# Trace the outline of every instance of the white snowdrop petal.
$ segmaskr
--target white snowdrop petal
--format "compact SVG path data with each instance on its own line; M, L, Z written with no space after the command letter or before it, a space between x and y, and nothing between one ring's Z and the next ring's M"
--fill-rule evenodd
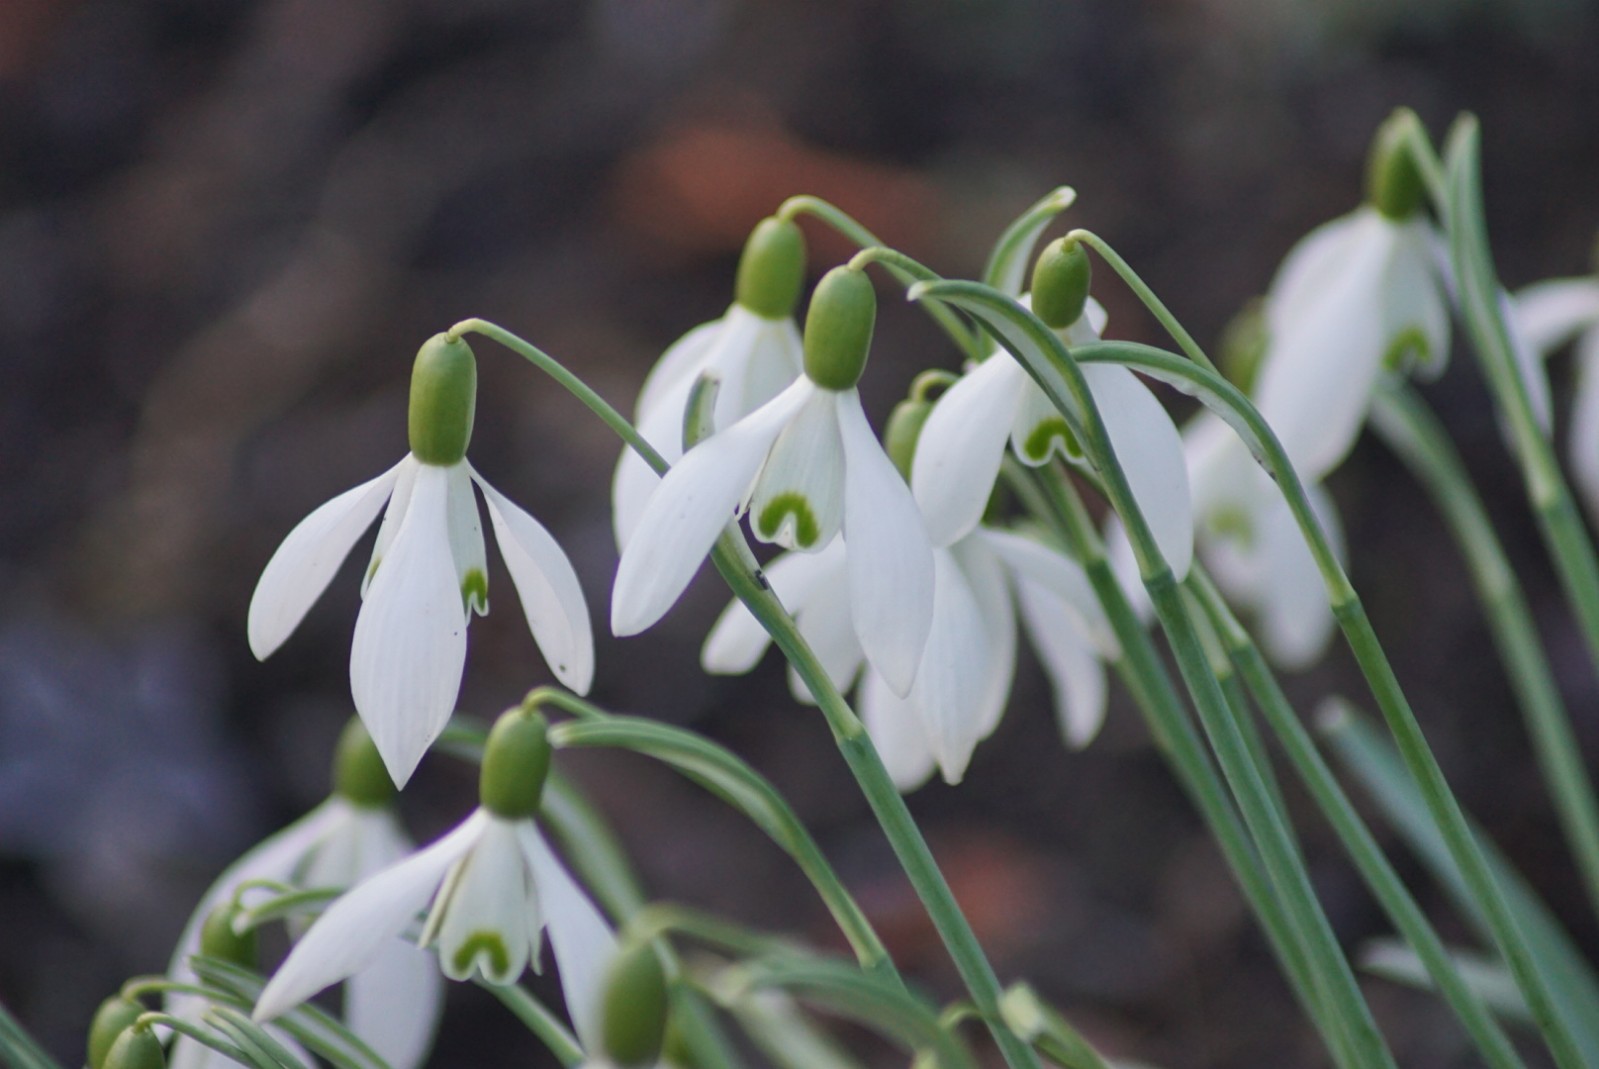
M1565 344L1579 333L1599 324L1599 278L1589 278L1552 280L1530 286L1518 292L1513 301L1514 317L1528 344L1535 352L1545 355Z
M1016 586L1026 631L1050 680L1054 694L1057 722L1069 747L1082 748L1092 741L1103 723L1108 694L1103 667L1086 635L1080 630L1074 612L1052 592L1021 578Z
M914 790L928 780L937 765L918 710L911 700L896 696L877 672L868 669L863 678L858 700L864 725L895 786L902 792Z
M713 420L716 430L730 426L786 389L801 373L803 353L797 330L791 318L767 319L735 303L727 312L728 327L722 340L706 355L705 370L720 379Z
M985 629L985 619L963 573L948 550L934 550L935 573L932 623L921 664L910 697L921 713L928 740L946 783L960 783L976 744L984 732L985 711L982 707L993 648Z
M1081 566L1074 560L1031 537L999 529L985 528L982 532L983 544L1019 577L1043 588L1060 600L1075 619L1079 629L1090 638L1106 659L1120 656L1119 645L1106 614ZM1107 546L1120 531L1119 521L1113 521L1115 531L1107 530Z
M849 552L847 544L837 549L831 547L823 554L827 559L824 567L818 568L808 595L796 614L796 625L836 690L843 693L849 690L863 663L863 649L855 628L847 565ZM797 700L809 704L816 700L790 665L789 676L791 691Z
M1551 435L1553 419L1551 392L1543 356L1530 345L1515 318L1509 295L1501 288L1497 294L1497 304L1506 327L1511 348L1512 364L1525 391L1535 420L1545 437Z
M753 669L770 645L770 636L741 601L732 599L711 629L701 652L701 667L710 674L742 674ZM798 615L817 583L830 573L843 574L843 540L836 540L820 553L784 553L762 569L768 585L791 615Z
M1104 424L1113 450L1126 475L1129 487L1165 560L1179 582L1186 577L1192 560L1194 517L1182 440L1171 418L1154 394L1127 368L1110 365L1086 365L1081 368Z
M447 468L447 511L450 548L467 613L475 611L481 616L488 612L487 556L480 515L472 488L472 474L469 465L464 462Z
M1426 341L1420 364L1412 372L1428 380L1435 379L1446 369L1450 352L1451 302L1446 295L1444 274L1450 270L1448 252L1431 224L1421 217L1400 226L1383 295L1388 302L1392 321L1389 328L1390 341L1402 331L1417 330ZM1501 292L1505 315L1509 319L1508 298Z
M592 628L584 595L570 560L546 528L473 472L487 504L496 540L510 573L530 630L552 671L563 685L579 694L587 694L593 679L595 661Z
M978 525L998 474L1006 442L1023 389L1029 385L1025 371L1007 353L997 352L965 374L939 398L928 417L918 441L912 467L912 486L933 545L948 545Z
M1260 571L1263 579L1256 591L1261 645L1276 664L1290 671L1308 667L1321 656L1334 632L1336 622L1329 604L1325 582L1287 504L1280 502L1259 517L1257 525ZM1331 500L1320 487L1306 488L1317 517L1335 547L1341 545L1341 530Z
M360 1037L393 1069L419 1069L430 1051L443 1009L443 979L433 955L396 936L383 943L371 964L348 978L343 993L343 1020L353 1033Z
M818 550L832 542L842 522L844 487L844 459L839 443L837 407L831 392L816 389L778 436L758 477L749 505L749 524L757 539L791 549Z
M447 513L448 471L444 467L421 465L414 483L411 504L387 556L375 576L356 623L350 668L353 702L397 786L403 786L452 713L465 665L467 620L451 555Z
M1318 302L1327 290L1346 274L1349 260L1359 254L1359 250L1374 226L1381 225L1374 209L1362 209L1318 226L1291 248L1274 275L1265 309L1268 330L1275 334L1301 314L1305 308Z
M357 807L336 794L325 804L333 808L337 816L324 836L304 857L292 875L292 882L299 886L311 888L346 888L408 855L415 848L399 825L392 808Z
M838 393L839 421L846 462L846 497L843 533L847 543L848 582L855 631L866 657L899 694L909 693L926 644L933 611L933 553L912 493L872 434L855 390Z
M258 659L265 659L284 642L329 584L356 541L373 522L410 458L406 458L381 476L345 492L318 507L291 530L266 565L254 591L248 613L247 634L251 650Z
M1575 484L1591 516L1599 518L1599 329L1591 329L1579 339L1576 351L1576 380L1567 447Z
M518 834L543 904L550 940L570 1018L585 1050L602 1050L599 1032L604 973L618 948L613 929L585 891L580 888L544 840L532 821L518 823Z
M635 409L635 423L640 423L655 410L661 407L663 398L696 378L704 364L706 356L726 329L725 317L696 326L667 348L645 378ZM681 423L681 408L676 419Z
M477 843L459 862L460 867L448 890L435 901L427 929L432 944L436 946L441 970L453 980L466 980L476 972L489 982L502 985L514 982L526 969L538 918L528 915L530 873L519 841L516 822L489 815Z
M1022 386L1011 427L1011 447L1018 459L1030 466L1041 466L1056 454L1069 459L1081 459L1081 446L1064 417L1042 389L1029 378Z
M408 509L416 475L422 464L409 454L400 464L401 469L382 519L368 564L363 574L360 595L364 599L381 562L398 531Z
M354 974L371 963L386 944L413 922L451 865L475 845L489 816L480 809L446 836L403 861L367 879L334 902L295 946L263 991L252 1014L257 1021L270 1020L295 1007L328 986Z
M636 451L629 447L621 453L612 483L613 533L618 550L625 549L650 498L662 479ZM675 391L639 420L637 426L640 434L668 464L674 464L682 457L683 416L691 379L681 390Z
M620 637L635 634L654 624L676 602L752 485L775 438L815 388L803 378L779 396L743 420L699 443L674 465L650 499L622 555L612 595L612 631Z
M989 645L982 695L978 705L979 737L984 739L995 730L1004 712L1014 675L1017 647L1016 611L1003 565L983 537L969 537L951 546L949 552L965 579L974 599Z

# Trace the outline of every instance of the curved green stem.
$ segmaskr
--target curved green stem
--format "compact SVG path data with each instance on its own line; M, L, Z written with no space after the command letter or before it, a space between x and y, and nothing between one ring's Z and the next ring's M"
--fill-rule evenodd
M1459 546L1524 717L1540 767L1594 910L1599 914L1599 803L1570 719L1514 569L1509 562L1481 500L1446 433L1418 395L1407 387L1395 385L1377 395L1371 424L1429 492Z
M1251 694L1302 780L1333 827L1367 885L1398 930L1420 958L1442 994L1475 1041L1482 1056L1497 1069L1523 1069L1524 1063L1480 997L1466 984L1448 950L1388 860L1317 749L1308 731L1303 727L1255 643L1234 616L1208 577L1196 567L1186 583L1225 643Z
M490 993L508 1009L542 1042L566 1069L576 1069L586 1063L585 1055L575 1036L567 1029L558 1016L524 988L517 984L497 985L479 979L475 981L480 988Z
M825 223L862 248L887 247L877 236L845 212L826 201L810 195L788 197L774 214L778 218L789 222L801 215L809 215ZM987 354L978 335L968 329L958 317L947 309L931 309L927 312L969 360L980 360ZM888 265L890 269L903 284L909 284L918 280L899 265Z
M1079 228L1068 233L1067 240L1076 240L1094 249L1112 268L1135 294L1173 339L1184 353L1197 364L1213 372L1218 370L1205 352L1153 291L1107 241L1088 230Z

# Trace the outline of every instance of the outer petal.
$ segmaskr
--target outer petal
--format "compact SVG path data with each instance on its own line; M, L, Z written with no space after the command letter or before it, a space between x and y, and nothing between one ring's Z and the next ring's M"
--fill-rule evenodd
M769 320L747 313L760 321L750 350L745 360L743 375L737 384L728 379L728 384L739 386L735 394L731 389L726 399L718 397L718 426L726 426L759 407L783 391L802 373L803 349L801 338L793 319ZM727 409L724 416L723 405L736 403L738 407Z
M1087 636L1080 631L1075 613L1054 594L1025 579L1018 579L1018 596L1027 632L1051 681L1054 692L1057 721L1067 744L1075 749L1086 746L1098 732L1104 720L1107 692L1103 669Z
M1568 453L1575 481L1591 516L1599 517L1599 329L1591 328L1579 341L1577 348L1577 369L1568 445Z
M1361 209L1318 226L1295 244L1284 258L1269 288L1269 299L1265 309L1269 330L1275 334L1305 307L1317 303L1325 292L1346 274L1349 261L1366 239L1363 235L1379 222L1373 209Z
M984 528L981 533L986 548L1000 558L1019 580L1025 580L1051 594L1073 616L1077 629L1090 638L1103 657L1114 658L1120 656L1120 648L1106 614L1081 566L1076 561L1030 537L1005 530ZM1115 541L1108 532L1106 541L1110 546Z
M773 441L816 387L803 378L778 397L727 430L715 434L690 450L662 481L639 520L639 525L623 552L612 597L612 631L620 637L635 634L654 624L676 601L750 489Z
M1551 435L1553 418L1551 392L1543 355L1530 345L1516 320L1508 294L1501 288L1497 295L1500 312L1506 325L1512 352L1513 365L1525 389L1534 418L1546 438ZM1513 436L1506 432L1506 441L1513 441Z
M878 673L869 669L864 675L858 699L865 727L896 787L904 793L921 786L931 775L937 765L918 709L912 701L896 696Z
M630 446L621 453L612 483L613 533L619 551L625 548L661 478ZM680 397L675 393L638 420L638 431L668 463L674 464L682 457L682 429L687 390L686 385Z
M518 824L518 834L545 909L551 944L557 963L569 1015L585 1050L600 1051L599 1019L604 973L616 952L617 942L611 926L550 849L531 820Z
M526 512L501 494L474 472L474 476L487 503L497 542L518 593L530 629L553 673L565 686L580 694L587 694L594 675L594 651L592 629L584 595L569 559L549 532Z
M400 934L422 909L450 866L479 840L489 816L479 809L455 830L404 861L368 879L334 902L293 950L263 991L253 1014L255 1020L270 1020L298 1005L327 986L353 975L373 962L387 942Z
M1042 466L1055 453L1070 459L1081 459L1081 449L1064 417L1040 387L1029 379L1021 393L1011 427L1011 446L1018 459L1030 466Z
M839 444L837 407L830 391L815 390L776 439L757 480L750 502L750 526L757 538L790 549L819 550L834 539L842 522L844 487L844 459Z
M1179 581L1185 578L1192 560L1194 518L1183 443L1171 418L1154 394L1128 368L1106 365L1085 365L1081 369L1103 420L1113 449L1128 479L1129 487L1166 561Z
M701 664L704 671L713 674L743 674L753 669L770 643L770 636L741 601L735 599L730 602L714 625L702 649ZM791 615L796 615L804 608L817 584L826 581L828 576L843 576L844 562L842 540L837 540L819 553L785 553L763 569L767 583Z
M1004 446L1024 389L1029 385L1025 372L1007 353L997 352L962 377L941 396L926 420L914 457L911 482L933 544L946 546L973 529L981 519L1001 464Z
M416 848L401 829L392 809L359 807L336 795L324 804L335 814L327 832L303 857L293 872L292 881L299 886L310 888L347 888L409 855Z
M1599 323L1599 279L1591 278L1553 280L1529 286L1515 295L1513 303L1514 316L1528 344L1534 351L1545 355L1563 345L1577 334Z
M247 633L251 648L257 659L265 659L287 638L327 586L356 541L372 523L406 465L414 462L408 457L382 475L324 503L293 528L267 564L256 587L248 613Z
M796 610L796 624L835 688L842 693L849 690L860 671L864 657L863 647L856 631L848 568L849 548L841 538L835 541L837 553L832 546L822 555L828 557L826 569L820 570L806 601ZM790 690L797 701L809 704L816 700L791 665L789 671Z
M856 633L867 658L899 694L909 693L931 628L933 605L933 552L912 494L872 433L854 389L837 394L840 428L846 463L846 496L844 530L852 612Z
M993 648L985 629L985 619L966 579L949 550L934 551L935 573L932 626L910 700L920 709L926 736L947 783L959 783L988 719L983 706Z
M990 648L982 698L979 703L980 737L987 737L996 728L1005 708L1014 676L1017 647L1016 611L1003 565L983 538L968 537L950 548L950 553L964 576L975 601Z
M417 473L411 503L387 556L373 580L356 625L350 666L353 701L397 786L403 786L451 714L459 689L465 660L467 619L451 554L447 512L449 469L423 464Z
M436 944L441 970L453 980L466 980L476 971L488 982L501 985L514 982L525 970L543 921L529 906L538 902L530 884L530 874L519 843L516 822L489 815L478 841L457 863L458 867L435 901L423 941Z
M1275 662L1289 670L1307 668L1323 653L1336 625L1330 608L1325 583L1286 503L1277 497L1257 519L1256 530L1260 568L1257 600L1262 644ZM1333 544L1341 552L1341 529L1331 500L1318 485L1307 488L1313 508Z
M443 1011L443 979L432 954L398 938L385 941L371 964L351 976L344 987L343 1018L348 1027L374 1049L392 1069L417 1069L426 1060Z

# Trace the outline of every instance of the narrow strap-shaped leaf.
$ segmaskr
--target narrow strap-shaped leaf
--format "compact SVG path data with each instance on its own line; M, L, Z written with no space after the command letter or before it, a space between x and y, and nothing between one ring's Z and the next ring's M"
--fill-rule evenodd
M339 1021L313 1005L304 1004L276 1020L276 1024L314 1053L328 1060L338 1069L390 1069L386 1061ZM266 983L265 978L253 971L222 960L197 955L190 958L191 968L202 981L242 1000L248 1005L254 1005Z
M0 1002L0 1056L14 1069L62 1069L48 1053L21 1025Z
M236 1010L223 1006L214 1006L206 1011L205 1020L254 1057L268 1064L275 1064L284 1069L307 1069L301 1060L247 1016Z
M1046 194L1009 225L994 245L983 274L984 283L1010 295L1018 297L1026 288L1028 261L1039 236L1054 218L1067 210L1076 201L1076 191L1070 186L1060 186Z
M1477 996L1498 1015L1526 1025L1533 1025L1530 1013L1512 978L1502 962L1468 950L1454 949L1450 953L1455 969ZM1436 990L1436 984L1418 954L1401 939L1383 938L1370 941L1362 949L1358 958L1361 969L1390 980L1421 989Z

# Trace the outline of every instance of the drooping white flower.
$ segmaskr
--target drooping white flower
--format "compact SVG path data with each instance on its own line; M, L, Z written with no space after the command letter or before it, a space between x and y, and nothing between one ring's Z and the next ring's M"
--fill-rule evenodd
M483 480L463 457L471 422L470 398L463 413L450 411L445 419L464 423L443 447L417 427L418 393L430 389L443 372L424 373L426 364L446 363L446 371L470 378L469 398L476 395L470 349L441 335L422 347L413 376L412 451L388 472L323 504L292 530L265 567L249 607L248 634L252 651L262 660L282 644L324 590L353 546L388 502L366 578L352 646L350 673L353 699L396 784L404 784L453 711L464 670L467 626L472 612L488 612L486 550L472 484L482 492L499 546L533 635L557 679L577 693L586 693L594 672L593 642L585 599L571 563L546 528Z
M819 555L786 554L765 570L771 587L790 612L836 688L846 692L859 676L862 717L895 783L907 791L924 781L936 765L950 784L961 780L976 744L997 727L1008 698L1015 669L1018 612L1054 688L1057 719L1067 743L1078 748L1090 742L1103 720L1106 692L1100 657L1114 655L1116 643L1080 568L1068 558L1025 536L981 527L950 547L935 550L933 621L922 665L908 695L898 696L879 672L865 664L865 655L846 623L851 596L843 546L836 544ZM771 640L742 602L733 601L718 620L702 649L702 668L716 674L739 674L755 667ZM790 669L790 686L799 701L813 700L804 684Z
M735 302L720 319L695 328L668 349L646 379L637 404L635 423L640 433L671 464L682 456L682 429L686 407L695 382L703 375L718 381L712 428L724 429L776 396L799 376L803 359L799 333L791 317L769 319ZM661 479L632 449L625 450L618 463L612 486L613 527L618 549L625 547L649 497Z
M334 776L334 793L310 813L252 848L224 870L202 897L176 945L168 974L175 981L194 982L188 959L200 949L202 928L216 907L251 892L245 885L260 881L302 889L345 890L410 854L415 847L400 826L389 800L393 792L364 731L354 721L340 742ZM394 1069L414 1069L424 1061L442 1010L443 986L429 955L403 940L392 939L380 948L372 964L350 977L344 992L344 1022ZM195 996L168 996L167 1010L179 1016L198 1016L205 1001ZM218 1057L200 1044L179 1039L172 1061Z
M365 969L430 906L420 942L437 948L439 967L452 979L465 979L476 973L493 984L513 983L530 963L537 967L542 931L548 929L571 1019L586 1049L598 1049L597 1024L602 973L617 944L610 925L552 852L532 819L508 819L481 808L458 827L428 847L365 880L332 904L296 945L261 994L253 1015L263 1022L283 1014L331 984Z
M676 601L727 524L747 512L757 539L811 552L823 550L841 533L847 537L853 631L866 655L900 693L909 691L926 643L932 612L932 552L912 495L871 431L855 387L872 330L868 311L863 332L857 323L849 344L853 366L837 376L807 357L806 373L761 408L691 448L667 474L650 499L621 557L612 603L612 630L619 636L634 635L655 623ZM838 268L820 283L811 304L810 325L841 304L871 300L870 283L853 271Z
M1413 363L1422 375L1437 376L1447 362L1450 331L1445 261L1434 229L1419 213L1397 220L1368 205L1312 231L1285 258L1265 299L1267 346L1253 391L1254 400L1306 483L1318 482L1346 456L1358 435L1380 374Z
M1001 349L970 369L937 401L922 433L910 479L935 545L947 545L977 527L997 477L1007 439L1017 458L1031 466L1040 466L1056 454L1081 463L1081 448L1045 393L1011 355ZM1080 367L1133 494L1175 576L1185 576L1191 559L1193 521L1180 437L1164 406L1133 372L1122 366L1086 363ZM1098 341L1106 320L1103 308L1090 299L1082 315L1061 334L1069 346Z
M1575 339L1576 373L1566 451L1576 484L1591 514L1599 517L1599 278L1549 280L1526 288L1515 296L1508 319L1518 350L1543 358ZM1541 366L1527 377L1532 381L1544 382Z

